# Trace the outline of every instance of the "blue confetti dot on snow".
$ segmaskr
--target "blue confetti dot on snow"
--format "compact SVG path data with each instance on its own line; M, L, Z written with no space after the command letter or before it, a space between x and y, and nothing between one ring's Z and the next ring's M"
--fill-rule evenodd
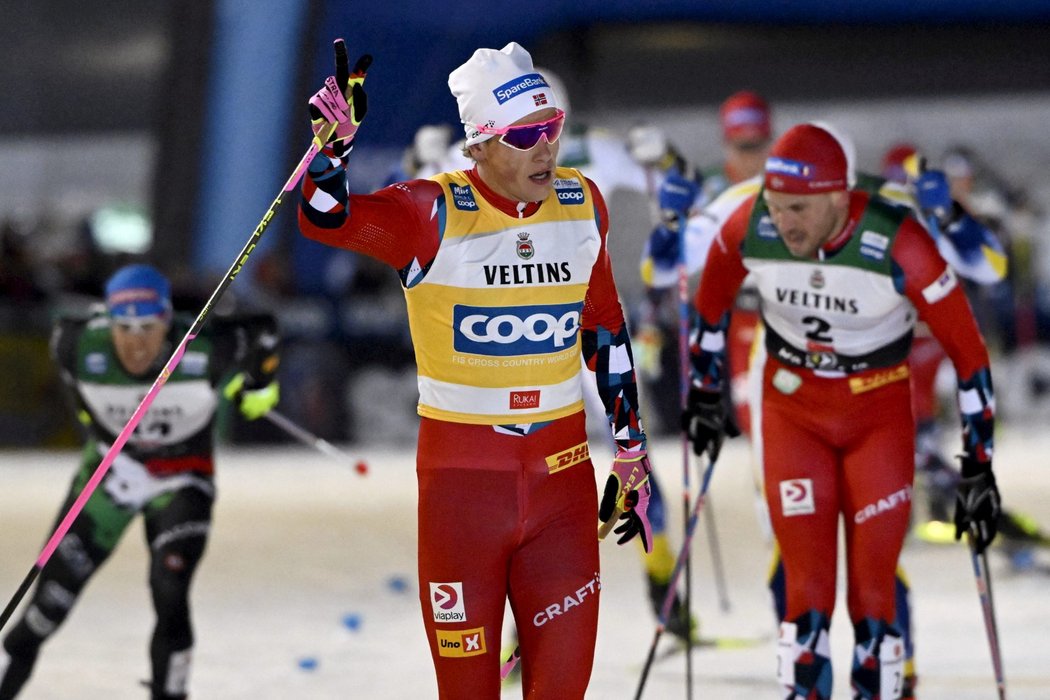
M388 586L394 593L403 593L407 590L408 586L407 582L404 577L397 575L388 578Z
M357 631L361 625L362 619L358 613L348 613L342 618L343 625L351 631Z
M298 667L305 671L312 671L316 669L318 665L318 659L315 657L303 657L298 660Z

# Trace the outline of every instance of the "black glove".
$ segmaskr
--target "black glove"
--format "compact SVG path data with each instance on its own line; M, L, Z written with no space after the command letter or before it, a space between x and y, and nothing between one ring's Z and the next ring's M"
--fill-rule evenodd
M699 456L706 451L711 461L717 460L723 440L727 436L731 438L739 436L740 432L721 392L715 391L705 391L692 386L689 392L685 408L681 416L681 426L692 443L694 453Z
M990 462L981 462L964 455L961 459L962 469L962 478L957 486L956 503L954 518L956 529L955 537L958 541L964 533L970 532L975 552L981 553L989 546L996 536L1001 512L1000 496Z

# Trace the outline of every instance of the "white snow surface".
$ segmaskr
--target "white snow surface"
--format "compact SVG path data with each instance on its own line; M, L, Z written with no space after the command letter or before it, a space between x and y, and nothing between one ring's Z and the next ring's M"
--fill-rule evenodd
M197 639L191 677L192 700L363 698L417 699L437 696L417 598L415 529L416 497L413 448L346 447L353 459L344 464L306 448L221 449L218 458L219 498L209 547L194 584L193 609ZM711 497L729 583L730 612L719 610L703 519L693 544L693 593L703 635L761 640L745 648L693 652L693 697L726 700L776 697L773 609L764 582L771 553L755 514L749 452L743 440L728 442L712 482ZM47 644L23 696L24 700L145 699L139 680L148 677L148 640L152 624L142 527L136 520L110 560L94 578L63 628ZM902 559L912 584L922 700L981 700L997 697L970 558L965 547L908 542ZM0 451L0 604L10 599L46 541L78 458L74 452ZM611 539L602 544L603 587L597 652L588 699L632 698L654 631L638 548L616 546ZM993 552L990 559L1009 696L1016 700L1050 698L1050 605L1047 574L1012 572L1005 557ZM997 470L1005 503L1050 525L1045 506L1050 487L1045 457L1050 451L1050 435L1006 429L997 438ZM654 445L653 460L668 499L668 523L677 547L682 538L681 449L670 438ZM836 698L847 698L851 634L841 594L831 630ZM686 697L684 654L657 661L649 677L645 698ZM605 481L605 454L596 454L596 480ZM370 471L363 478L352 469L355 459L365 459ZM520 686L508 686L503 698L521 697ZM317 663L311 671L299 667L304 658ZM348 616L358 618L356 630L343 623Z

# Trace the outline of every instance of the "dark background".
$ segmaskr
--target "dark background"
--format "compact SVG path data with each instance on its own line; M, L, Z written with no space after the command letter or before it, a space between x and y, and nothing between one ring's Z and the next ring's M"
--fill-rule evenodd
M855 3L751 0L633 2L617 1L463 3L307 1L162 0L22 3L0 1L0 96L0 220L4 241L0 277L0 445L70 445L74 439L46 351L46 336L54 315L96 296L107 274L130 256L94 250L89 219L99 208L117 205L133 208L152 226L153 246L141 255L173 276L179 306L195 314L254 227L309 141L304 102L331 70L331 41L344 36L352 53L369 52L376 57L368 79L370 112L354 155L352 185L363 190L380 185L420 124L459 122L445 80L479 46L498 48L513 39L529 48L537 62L562 76L581 120L623 124L633 119L668 120L687 111L710 119L723 97L746 86L797 113L808 104L861 105L941 98L984 105L1050 101L1050 3L917 0ZM400 301L369 293L388 288L393 274L372 269L367 261L333 259L334 252L301 239L294 230L294 201L283 208L227 299L229 305L277 311L288 338L284 410L323 436L358 439L348 376L371 364L390 373L371 390L397 393L397 410L415 401L402 376L411 375ZM997 136L1034 161L1027 170L1040 172L1043 126L1033 123L1023 135L991 134L984 148L995 154ZM982 128L949 109L936 115L940 130L982 135ZM684 132L682 147L701 158L718 152L708 133ZM866 124L857 123L853 132L863 153ZM248 439L251 427L235 426Z

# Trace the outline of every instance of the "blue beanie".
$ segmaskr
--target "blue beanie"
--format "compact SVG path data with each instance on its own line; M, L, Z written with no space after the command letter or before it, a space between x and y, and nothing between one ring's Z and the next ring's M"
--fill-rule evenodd
M106 305L111 316L116 318L159 316L168 316L172 311L170 282L158 271L149 265L135 264L120 268L107 282L105 288Z

